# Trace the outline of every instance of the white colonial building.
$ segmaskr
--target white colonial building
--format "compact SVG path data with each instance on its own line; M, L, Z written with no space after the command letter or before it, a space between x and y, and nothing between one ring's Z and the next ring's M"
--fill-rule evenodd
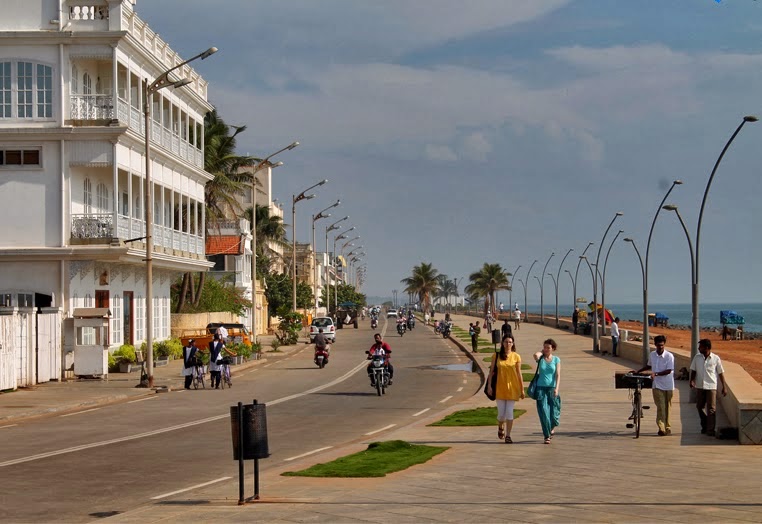
M133 0L3 0L0 21L0 213L5 231L0 237L0 307L57 307L69 318L76 307L108 307L111 312L109 343L112 347L125 343L140 344L145 338L145 155L143 79L151 80L184 61L135 14ZM187 79L191 83L177 89L165 88L153 94L151 127L154 242L154 339L164 339L170 334L170 285L182 272L207 270L212 264L205 259L204 218L204 186L211 176L203 170L203 118L212 107L207 100L207 83L187 64L173 73L173 80Z

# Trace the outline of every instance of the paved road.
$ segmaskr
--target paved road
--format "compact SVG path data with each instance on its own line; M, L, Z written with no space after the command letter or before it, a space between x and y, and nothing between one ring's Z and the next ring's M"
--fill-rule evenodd
M237 476L237 464L232 459L228 410L239 401L250 403L254 398L267 404L270 458L259 462L263 472L283 465L286 460L323 448L332 449L410 424L426 410L465 400L479 388L479 376L467 371L434 368L469 362L454 346L420 327L399 338L390 322L386 339L392 347L396 372L394 384L382 398L370 387L365 370L365 351L372 342L372 332L367 321L357 329L340 330L328 367L320 371L312 362L311 345L272 362L235 374L233 390L177 391L119 404L36 420L3 430L3 444L0 448L0 474L4 487L0 500L5 521L88 521L96 517L125 512L150 502L152 498L195 485L219 481L221 496L236 498L235 485L219 479Z

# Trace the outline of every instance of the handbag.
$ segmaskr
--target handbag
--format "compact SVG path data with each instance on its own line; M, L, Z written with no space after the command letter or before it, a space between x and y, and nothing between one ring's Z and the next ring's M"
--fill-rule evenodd
M538 376L541 359L538 362L537 368L534 376L527 388L526 394L528 397L537 400L537 388Z
M497 371L496 366L497 353L496 352L493 362L493 366L490 371L492 375L491 379L485 382L484 393L490 401L495 401L496 397ZM492 394L488 393L488 388L491 386Z

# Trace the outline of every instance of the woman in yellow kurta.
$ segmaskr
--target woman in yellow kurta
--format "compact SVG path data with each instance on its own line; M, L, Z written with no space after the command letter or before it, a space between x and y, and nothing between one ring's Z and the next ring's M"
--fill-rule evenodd
M498 410L498 439L504 439L505 443L512 443L511 434L514 416L513 414L515 402L524 398L524 389L521 368L521 359L516 350L513 337L507 334L502 340L500 352L495 355L487 380L490 385L493 373L497 373L497 379L495 396ZM491 385L487 390L491 394Z

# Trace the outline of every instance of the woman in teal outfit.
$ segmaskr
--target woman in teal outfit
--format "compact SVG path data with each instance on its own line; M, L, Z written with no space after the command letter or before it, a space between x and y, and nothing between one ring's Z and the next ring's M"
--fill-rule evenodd
M537 393L536 401L538 414L543 432L545 444L550 444L553 436L555 427L559 426L561 402L559 394L561 365L559 357L552 355L558 346L553 339L546 339L543 344L542 352L535 354L535 359L539 361L538 368Z

